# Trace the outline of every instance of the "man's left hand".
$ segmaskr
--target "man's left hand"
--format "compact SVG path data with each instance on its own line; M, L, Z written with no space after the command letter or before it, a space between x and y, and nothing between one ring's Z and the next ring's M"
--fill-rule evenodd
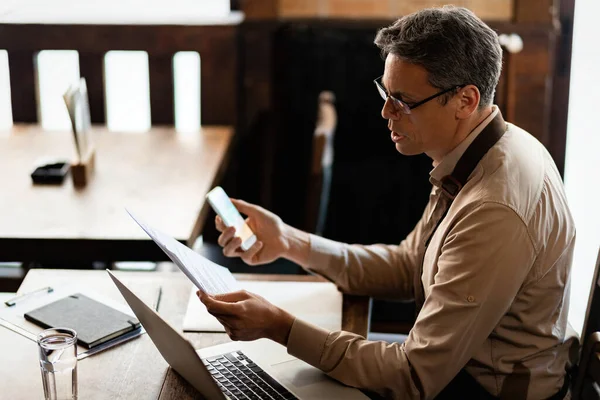
M291 328L295 317L270 303L262 297L246 291L241 291L212 296L199 290L197 294L199 298L206 307L210 314L216 317L225 328L226 332L233 341L249 341L263 338L267 338L286 346Z

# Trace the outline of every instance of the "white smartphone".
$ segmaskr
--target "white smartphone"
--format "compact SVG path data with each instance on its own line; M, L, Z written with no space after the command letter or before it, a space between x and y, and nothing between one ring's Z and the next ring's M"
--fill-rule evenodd
M235 226L236 231L235 236L240 237L242 240L241 248L245 251L247 250L256 242L257 238L233 204L228 196L220 186L217 186L210 191L206 196L209 203L222 220L227 227Z

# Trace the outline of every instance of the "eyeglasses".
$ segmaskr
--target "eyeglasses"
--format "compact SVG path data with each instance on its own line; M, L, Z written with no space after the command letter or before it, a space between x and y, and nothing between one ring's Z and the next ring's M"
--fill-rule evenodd
M374 82L380 95L384 100L391 99L394 106L396 110L400 111L405 114L411 114L411 110L412 110L444 94L457 89L466 86L464 85L457 85L437 93L419 102L410 104L396 98L388 94L385 88L381 82L383 75L374 80Z

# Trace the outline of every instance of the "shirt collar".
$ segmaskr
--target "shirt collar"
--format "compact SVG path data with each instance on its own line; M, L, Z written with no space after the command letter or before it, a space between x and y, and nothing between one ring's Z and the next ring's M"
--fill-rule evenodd
M433 170L430 173L430 182L437 187L441 186L441 180L446 176L451 174L459 160L470 145L489 123L495 118L499 111L498 107L494 105L491 114L476 127L471 132L463 141L444 157L440 163L434 166Z

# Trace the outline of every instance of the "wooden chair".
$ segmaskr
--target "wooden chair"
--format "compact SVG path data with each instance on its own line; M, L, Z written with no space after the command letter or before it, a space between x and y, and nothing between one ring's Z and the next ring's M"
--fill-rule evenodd
M335 130L337 123L337 116L334 104L335 98L334 94L328 91L324 91L319 94L318 100L317 121L313 135L312 161L311 166L307 199L307 210L306 225L311 233L322 234L326 216L331 180L331 174L333 159L333 142ZM228 267L232 272L243 273L284 273L296 274L304 272L301 268L290 261L281 259L259 269L247 266L241 259L224 257L220 246L215 243L208 243L200 236L193 246L194 250L216 263Z
M573 376L572 399L577 400L600 399L600 286L600 250L593 276L592 285L581 337L582 346L578 365Z
M334 153L334 138L337 122L337 115L335 107L335 94L329 91L324 91L319 94L317 122L313 137L312 157L307 200L307 210L306 225L311 232L322 235L324 230L331 185L333 159Z
M595 400L600 399L600 332L594 332L588 338L587 342L581 353L581 360L578 369L578 376L575 382L572 394L572 399L591 400Z
M218 21L198 21L196 25L169 19L169 15L149 15L146 23L143 15L137 24L120 23L118 14L114 18L100 17L95 21L77 24L68 18L64 21L59 9L55 14L44 16L38 23L0 22L0 49L6 49L8 53L13 119L15 123L37 123L39 116L36 92L36 55L41 50L78 50L80 75L86 78L89 98L92 123L104 124L106 120L105 108L104 61L105 53L112 50L139 50L148 52L151 119L153 125L174 125L174 106L173 55L181 51L197 51L201 57L200 83L201 87L201 113L203 125L235 125L237 115L238 71L238 44L239 26L243 18L235 13ZM87 21L90 17L84 14L80 19ZM162 18L164 23L156 23Z

